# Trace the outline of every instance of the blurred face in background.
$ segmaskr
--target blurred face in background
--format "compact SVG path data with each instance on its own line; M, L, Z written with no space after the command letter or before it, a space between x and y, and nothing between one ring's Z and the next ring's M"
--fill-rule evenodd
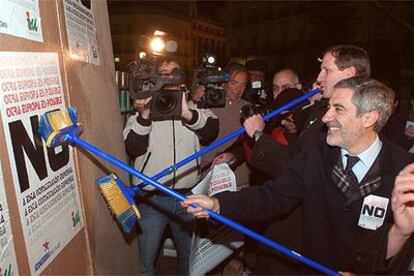
M293 114L289 114L286 118L281 121L281 125L285 130L288 134L293 134L297 133L298 130L297 130L295 122L293 118Z
M274 99L284 90L288 88L295 88L300 89L303 87L295 77L293 73L289 70L283 70L276 73L275 74L273 80L273 97Z
M175 68L180 68L179 64L177 62L171 61L164 61L158 68L158 73L162 75L170 75ZM169 85L165 85L164 88L169 89L175 89L180 87L181 86L176 84L172 85L171 84Z
M158 68L158 73L163 74L171 74L174 68L180 68L179 64L176 62L172 61L168 62L169 61L164 61Z
M227 96L231 102L238 102L242 96L246 88L248 81L248 76L246 72L235 71L231 74L229 82L224 85L224 87L226 91Z

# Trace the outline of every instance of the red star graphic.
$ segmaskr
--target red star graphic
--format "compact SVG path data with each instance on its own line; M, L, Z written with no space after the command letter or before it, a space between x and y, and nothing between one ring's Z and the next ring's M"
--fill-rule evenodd
M44 250L49 250L49 243L47 240L43 245L43 247L46 249Z

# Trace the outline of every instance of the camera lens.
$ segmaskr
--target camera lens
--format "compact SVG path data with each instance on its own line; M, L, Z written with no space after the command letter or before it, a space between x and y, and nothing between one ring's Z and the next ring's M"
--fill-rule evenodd
M210 100L213 101L219 100L221 97L220 93L222 92L220 90L219 92L215 90L210 90L210 92L208 94Z
M172 94L162 94L164 95L160 95L154 98L154 104L156 109L162 114L167 114L173 111L175 108L177 104L177 102L176 97Z

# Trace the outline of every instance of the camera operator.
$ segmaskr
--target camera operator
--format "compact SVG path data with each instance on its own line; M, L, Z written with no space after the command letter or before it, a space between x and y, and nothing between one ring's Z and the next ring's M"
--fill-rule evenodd
M241 127L240 118L240 109L249 103L241 97L245 91L248 84L248 72L245 66L235 63L228 66L229 78L228 82L222 84L226 97L225 102L225 106L221 108L213 108L215 114L218 116L220 125L219 138L221 138ZM235 173L236 177L237 188L240 189L248 185L249 179L249 170L246 164L241 164ZM221 271L223 275L230 275L239 273L243 269L243 265L237 257L228 262L221 267ZM214 161L217 155L223 156L222 152L229 146L223 145L206 154L202 161L203 169L209 169ZM192 99L203 105L201 102L205 100L205 86L200 85L192 91Z
M240 120L240 111L242 107L249 103L242 98L242 96L245 91L248 84L248 74L247 70L243 65L237 64L232 64L229 68L229 73L230 77L228 82L222 84L226 97L225 108L213 108L214 112L219 117L219 138L221 138L241 127ZM248 184L248 170L246 166L242 166L236 171L237 185L239 189ZM214 160L217 155L228 147L224 145L206 154L202 161L203 166L202 167L206 169L210 167L212 160ZM203 101L205 91L205 87L203 85L199 85L192 93L193 100L197 100L199 102Z
M273 109L282 106L277 102L281 101L287 103L284 99L276 98L281 93L280 89L293 88L301 89L301 86L298 75L294 70L287 68L275 72L273 79L273 94L275 99L271 105ZM238 166L246 162L242 139L239 139L234 143L221 155L216 158L213 162L213 164L217 164L225 162ZM280 120L280 122L283 126L287 134L295 135L299 127L295 125L294 118L286 116L285 120ZM264 74L260 74L258 70L265 70L262 63L260 63L256 60L251 60L249 66L253 69L253 76L257 79L264 79ZM248 120L258 125L254 127L258 131L255 136L258 136L265 131L265 124L260 116L255 116L255 120L250 119ZM245 119L256 113L255 110L249 110L247 109L241 114ZM278 120L279 115L269 122L266 128L270 133L274 120ZM256 181L253 181L253 184L259 184L260 180ZM279 123L276 123L275 127L279 127ZM294 117L297 119L300 117Z
M127 152L134 161L135 168L144 173L151 176L192 154L200 150L200 144L206 145L210 143L216 138L218 131L218 119L210 110L196 108L194 102L186 100L186 94L182 96L181 118L162 119L152 119L150 105L151 97L134 101L133 105L137 112L128 119L123 133ZM146 275L154 275L154 264L165 228L169 225L172 231L178 251L180 274L187 275L189 267L189 257L194 219L187 214L176 199L171 198L147 185L138 193L137 200L142 217L139 223L142 232L138 235L139 255L141 266L141 274ZM161 182L183 194L188 194L193 186L199 181L200 171L200 160L194 160L173 173L160 179ZM158 67L158 73L165 76L172 73L175 68L179 68L178 63L171 61L165 61ZM180 85L166 85L162 88L169 93L179 93L176 89Z
M290 145L295 143L297 137L298 131L295 124L304 121L300 112L303 105L291 109L276 117L266 124L259 115L252 115L262 111L266 111L265 107L254 108L250 110L246 108L241 114L248 123L254 122L260 131L252 138L247 135L240 136L228 149L214 160L213 164L218 164L224 162L231 164L235 167L244 166L248 166L250 173L249 181L250 185L261 185L264 181L272 178L273 176L257 168L252 166L251 157L252 149L260 133L267 133L271 138L285 145ZM281 219L275 224L270 221L261 222L259 227L252 225L256 231L262 232L266 230L266 233L294 249L299 249L300 245L301 227L300 227L301 210L297 208L287 216ZM271 105L273 110L280 107L303 95L302 91L296 87L301 87L297 73L291 69L284 69L274 73L273 84L283 88L285 90L277 92L277 97ZM245 251L247 265L251 268L256 265L249 261L256 254L256 262L261 262L264 258L267 262L267 256L272 256L271 259L276 265L281 273L290 273L294 271L291 268L292 262L281 257L275 256L275 253L259 245L254 241L247 239ZM268 224L272 226L267 230ZM279 89L273 89L274 92Z

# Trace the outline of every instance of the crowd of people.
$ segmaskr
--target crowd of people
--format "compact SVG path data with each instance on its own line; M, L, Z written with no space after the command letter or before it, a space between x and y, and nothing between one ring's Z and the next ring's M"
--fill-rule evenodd
M224 108L205 108L203 104L205 87L199 84L182 97L181 117L161 120L152 118L149 106L150 98L134 101L135 114L129 117L123 133L127 151L137 169L151 177L155 174L196 152L201 148L243 126L247 131L229 146L223 146L158 180L188 197L181 203L146 185L137 196L138 208L142 215L139 225L138 245L142 275L154 275L154 266L165 229L170 226L178 252L180 274L189 275L189 257L195 218L208 219L208 214L203 208L210 209L245 225L291 249L344 274L414 274L414 158L410 152L414 134L410 130L409 117L398 112L399 96L389 86L370 77L371 66L368 54L364 49L351 45L338 45L328 48L323 54L320 69L312 88L320 88L321 92L265 123L260 112L252 112L241 119L240 110L255 98L251 88L256 81L265 84L266 63L259 60L248 61L245 65L233 64L229 66L230 80L222 85L226 95L226 103ZM318 272L290 258L246 238L242 256L243 262L233 270L222 269L223 274L240 274L244 271L256 274L306 274ZM303 87L298 74L291 68L285 68L274 73L271 85L265 86L270 96L259 110L268 110L280 107L303 95ZM225 162L236 172L238 192L222 192L212 197L191 194L191 188L200 181L203 171ZM160 73L167 74L180 65L173 61L165 61L158 68ZM193 208L192 203L203 207Z

